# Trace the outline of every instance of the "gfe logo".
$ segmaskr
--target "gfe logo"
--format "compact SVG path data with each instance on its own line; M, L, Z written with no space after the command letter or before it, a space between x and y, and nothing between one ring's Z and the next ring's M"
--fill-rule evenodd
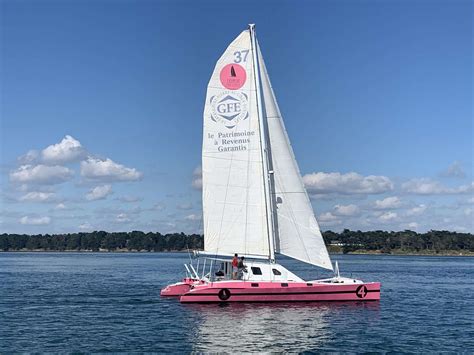
M211 113L211 119L216 122L220 122L228 128L234 128L240 121L245 120L248 116L248 104L247 95L240 92L231 92L227 91L215 96L210 99Z

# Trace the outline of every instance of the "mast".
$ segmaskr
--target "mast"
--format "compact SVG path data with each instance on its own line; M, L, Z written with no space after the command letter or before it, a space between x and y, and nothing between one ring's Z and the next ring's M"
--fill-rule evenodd
M259 67L258 64L256 39L255 28L255 24L249 24L249 28L251 39L251 43L252 55L254 74L256 93L257 110L258 114L259 124L260 142L262 155L263 177L263 181L265 193L265 197L266 217L268 237L269 251L269 256L270 262L274 262L275 258L274 235L275 234L274 227L274 220L271 195L271 175L272 171L269 170L269 147L267 141L266 127L264 122L263 107L261 93L261 87Z

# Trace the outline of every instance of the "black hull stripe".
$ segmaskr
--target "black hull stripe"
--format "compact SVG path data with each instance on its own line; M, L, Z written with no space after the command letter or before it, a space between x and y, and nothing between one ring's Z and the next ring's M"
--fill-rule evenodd
M264 295L278 296L280 295L284 296L285 295L299 295L322 294L355 294L356 292L354 289L349 291L335 291L329 292L331 291L323 292L296 292L274 293L263 292L255 293L244 293L246 294L238 293L231 293L231 297L243 296ZM206 294L189 292L189 293L182 295L185 296L218 296L218 294ZM367 290L368 293L380 293L380 290Z

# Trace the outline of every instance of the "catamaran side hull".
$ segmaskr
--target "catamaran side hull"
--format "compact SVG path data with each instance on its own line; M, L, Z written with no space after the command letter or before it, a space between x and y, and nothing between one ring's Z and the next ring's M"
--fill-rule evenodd
M338 284L285 283L263 282L254 283L248 282L241 282L240 285L235 283L216 283L195 287L180 297L180 302L187 303L210 303L233 302L310 302L321 301L325 302L332 301L376 301L380 300L380 282L344 285Z
M191 286L196 283L199 283L199 281L194 279L189 278L185 278L180 282L174 283L176 284L171 284L162 289L160 293L160 296L165 297L177 297L182 295L190 291L191 290Z

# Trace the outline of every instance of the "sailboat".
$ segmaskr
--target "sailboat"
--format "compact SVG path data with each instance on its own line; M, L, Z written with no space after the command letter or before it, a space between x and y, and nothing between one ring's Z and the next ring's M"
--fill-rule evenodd
M161 290L161 296L178 296L182 303L243 302L345 301L375 301L380 299L380 283L363 281L340 276L337 264L333 267L307 193L305 189L272 87L255 32L255 25L251 24L228 47L218 61L208 85L205 105L202 153L202 191L203 207L204 251L198 252L197 264L185 264L186 278ZM277 262L276 256L281 255L334 272L333 277L317 280L304 280ZM236 274L230 259L236 254L245 260Z

